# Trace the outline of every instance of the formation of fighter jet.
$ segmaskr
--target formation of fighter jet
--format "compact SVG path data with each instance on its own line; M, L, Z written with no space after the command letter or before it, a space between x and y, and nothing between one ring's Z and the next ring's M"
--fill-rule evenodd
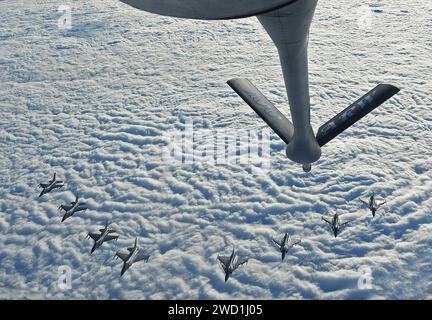
M272 240L278 247L281 253L282 262L285 258L285 256L288 251L293 247L301 243L301 240L295 241L295 242L291 240L291 236L286 233L285 233L284 237L279 241L272 238Z
M66 220L68 218L74 215L76 212L83 211L87 210L86 203L84 202L80 202L78 196L76 196L75 201L72 201L70 205L61 205L59 208L64 210L66 212L65 213L62 219L62 222Z
M322 217L322 220L329 224L331 226L335 239L340 231L340 229L350 223L352 222L350 221L342 223L341 222L340 215L339 217L338 213L335 213L331 221L327 219L324 217Z
M365 201L361 199L359 200L366 205L371 212L373 217L375 217L377 211L380 207L386 203L385 199L382 203L378 204L376 200L375 195L374 196L373 192L368 201Z
M60 180L56 180L56 173L54 173L53 177L47 184L41 183L39 185L40 188L43 188L39 196L40 197L50 192L54 189L59 189L63 187L64 187L64 182Z
M137 247L137 237L135 240L134 246L127 249L130 252L126 253L120 252L121 251L116 252L116 257L121 259L123 262L123 266L121 272L121 276L135 263L141 261L148 262L150 255L145 254L141 249Z
M225 282L227 282L231 274L240 266L248 262L248 259L246 259L238 257L235 251L234 246L232 252L230 256L218 256L217 258L219 261L222 268L225 273Z
M150 256L144 253L137 245L137 237L132 248L128 248L128 253L117 251L115 257L119 258L123 261L123 265L120 276L121 276L135 263L141 261L147 262ZM248 259L238 257L233 246L232 252L230 256L219 256L217 257L225 274L225 282L227 282L232 273L242 265L248 262ZM91 250L91 254L105 242L118 239L119 235L111 235L117 231L109 228L108 222L106 222L105 227L99 230L99 234L90 232L86 237L94 240L94 244ZM301 243L301 240L295 241L291 241L291 236L285 233L284 237L279 241L273 238L271 239L278 247L281 253L281 259L284 260L287 252L293 247ZM59 207L65 211L62 222L79 211L83 211L87 210L86 203L80 202L77 195L75 199L70 205L62 205ZM342 223L339 214L335 213L331 221L322 216L322 220L331 226L335 239L338 235L341 228L352 221ZM60 188L64 186L63 181L57 180L55 172L53 178L48 184L39 184L43 189L39 197L48 192L56 188ZM377 211L386 201L378 204L374 194L371 194L369 201L359 200L368 207L374 217Z
M182 18L209 20L234 19L255 16L269 35L278 50L289 104L292 122L285 117L248 79L238 78L229 80L228 85L267 123L286 145L286 157L303 166L303 171L311 171L311 164L319 160L321 156L321 148L354 124L400 91L400 89L390 84L380 84L321 126L315 134L311 125L308 65L308 50L310 26L319 0L185 0L119 0L135 8L157 14Z
M109 229L109 225L107 221L106 224L104 228L99 230L100 233L88 233L87 239L88 238L90 238L94 240L94 244L91 250L91 254L104 243L104 242L118 239L119 235L113 235L110 233L116 233L116 231L112 229Z
M135 263L143 260L147 262L150 256L145 254L137 246L137 237L135 240L134 246L128 249L129 253L116 252L116 257L123 260L123 267L121 272L121 276ZM118 239L119 235L112 235L117 231L109 228L108 222L106 222L105 227L99 230L99 233L95 233L89 232L86 239L90 238L94 240L94 244L91 250L91 254L105 242ZM77 212L87 210L86 202L80 202L78 196L76 196L75 200L70 203L70 205L60 205L59 209L65 210L65 213L61 221L63 221L72 216ZM52 180L50 180L48 184L41 183L39 186L43 189L39 197L51 191L56 188L60 188L64 186L64 182L56 179L56 173L54 173Z

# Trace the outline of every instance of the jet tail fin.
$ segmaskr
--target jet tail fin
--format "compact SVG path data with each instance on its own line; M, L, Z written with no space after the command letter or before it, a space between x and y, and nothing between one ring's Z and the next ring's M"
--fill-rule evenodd
M380 84L377 86L330 120L320 127L317 133L316 137L318 144L322 147L341 133L361 119L376 108L385 102L401 90L393 85L385 84Z
M288 145L294 135L294 128L291 122L249 81L249 80L242 78L235 78L237 79L232 79L227 82L230 87L265 121L282 140Z

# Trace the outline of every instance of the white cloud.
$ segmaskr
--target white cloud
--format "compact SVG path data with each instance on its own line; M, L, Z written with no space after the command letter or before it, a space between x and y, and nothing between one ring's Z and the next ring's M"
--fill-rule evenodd
M431 56L425 10L432 11L429 3L420 8L399 0L391 1L373 21L381 27L369 29L366 43L379 43L365 48L363 30L343 27L345 20L333 17L335 10L352 6L351 0L319 3L310 41L310 72L313 122L315 128L381 81L401 86L402 92L323 149L323 157L308 175L284 157L283 144L273 136L271 173L255 177L245 165L180 165L163 161L161 152L169 130L182 130L186 119L193 119L198 129L259 129L265 125L224 82L235 76L248 77L288 115L278 56L255 19L211 23L160 17L140 12L113 0L101 2L74 1L71 30L57 30L57 3L50 1L21 10L22 0L1 5L0 28L4 31L0 39L0 248L0 298L50 298L191 299L287 298L302 299L431 298L431 172L430 66ZM140 246L152 254L148 263L136 264L120 279L121 261L112 260L115 250L130 247L137 236ZM229 253L233 245L249 260L226 284L215 257ZM84 239L87 233L103 226L106 220L111 222L120 235L118 242L107 243L90 256L91 242ZM356 221L335 239L320 219L337 211ZM291 250L283 263L269 238L282 236L287 230L303 243ZM387 200L381 216L373 219L357 199L373 191ZM78 192L90 208L61 223L60 204L70 202ZM66 181L66 188L38 198L37 184L50 179L53 172ZM59 265L71 267L73 290L61 291L57 285ZM373 289L361 291L356 285L362 265L372 268ZM401 16L393 9L407 8Z

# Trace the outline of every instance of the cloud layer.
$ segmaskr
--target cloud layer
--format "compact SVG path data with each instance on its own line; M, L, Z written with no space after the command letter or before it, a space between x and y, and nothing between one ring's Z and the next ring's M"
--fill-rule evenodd
M192 119L196 129L258 130L266 126L225 83L230 77L248 77L284 114L290 115L276 50L255 18L232 21L208 22L168 18L147 14L112 0L95 2L75 1L72 8L72 29L59 31L57 4L53 0L35 4L29 1L0 2L0 183L0 298L177 299L304 298L308 299L431 298L432 209L430 79L431 47L430 25L431 3L419 6L399 0L380 6L372 16L372 28L358 24L360 1L328 1L319 3L310 36L310 72L313 124L316 128L380 82L393 83L403 91L323 149L323 157L308 175L284 157L284 145L276 136L272 136L271 171L263 175L253 175L247 165L180 164L162 159L162 150L169 140L167 132L183 129L187 120ZM136 236L141 246L152 255L148 263L136 264L120 279L121 262L112 260L115 251L131 246ZM216 260L217 254L228 254L233 246L250 261L226 283ZM87 233L99 229L108 219L121 236L117 242L107 243L90 256L91 242L84 239ZM320 217L337 211L356 221L335 240ZM72 200L77 193L88 203L89 210L62 222L57 206ZM303 241L291 250L284 263L269 239L282 236L286 230ZM358 199L373 191L387 201L381 216L373 220ZM37 184L51 178L53 172L67 183L66 189L38 198ZM71 267L73 291L58 289L59 266ZM372 289L360 290L358 284L364 266L372 270Z

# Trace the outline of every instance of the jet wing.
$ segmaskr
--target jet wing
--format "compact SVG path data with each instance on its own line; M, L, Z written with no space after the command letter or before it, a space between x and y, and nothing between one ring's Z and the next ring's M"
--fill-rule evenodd
M84 207L78 206L75 210L74 212L82 211L87 210L87 207Z
M116 256L122 260L125 261L128 259L129 254L121 252L116 252Z
M98 240L100 235L95 233L89 233L88 236L94 240L95 241L97 241Z
M144 260L146 263L149 259L150 255L148 255L143 252L138 252L137 256L136 257L134 262L136 262Z
M353 222L352 220L350 221L348 221L341 224L341 227L345 226Z
M109 235L108 234L105 238L105 241L108 241L117 239L119 236Z
M248 262L248 259L245 259L239 258L235 263L233 267L233 270L237 269L240 266Z
M299 240L297 241L292 243L288 246L291 248L301 243L301 240Z
M276 239L272 238L272 241L277 245L280 247L282 246L282 241L274 240Z
M68 211L74 206L62 205L59 207L65 211Z
M369 203L368 202L361 199L359 200L365 205L369 207Z
M386 201L383 202L377 205L377 209L379 209L382 205L386 204Z
M220 262L222 264L226 267L228 267L228 266L230 262L230 257L226 256L218 256L217 258Z
M40 187L45 189L46 188L50 185L48 184L40 183L39 185Z
M322 220L331 225L332 225L332 222L331 222L325 218L323 217L322 216Z

